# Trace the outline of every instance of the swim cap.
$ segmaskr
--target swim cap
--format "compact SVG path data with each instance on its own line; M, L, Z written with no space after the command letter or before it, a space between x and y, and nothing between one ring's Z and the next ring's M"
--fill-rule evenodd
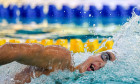
M112 52L116 58L117 54L117 52L116 51L112 49L113 50L108 50L104 52Z

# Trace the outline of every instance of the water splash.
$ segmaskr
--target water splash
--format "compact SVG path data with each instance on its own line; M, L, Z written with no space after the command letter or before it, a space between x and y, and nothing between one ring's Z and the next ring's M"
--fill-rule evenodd
M21 64L20 64L16 62L14 62L1 66L0 67L0 82L4 84L14 84L14 77L16 74L17 73L21 72L21 71L28 66Z
M93 72L88 72L81 74L77 72L71 73L66 71L64 72L59 71L59 73L56 72L51 74L50 76L45 76L48 78L45 80L49 79L51 82L56 83L72 84L76 84L95 83L120 83L118 84L123 83L139 83L140 81L140 51L139 53L140 47L140 16L133 14L133 16L132 18L128 20L128 22L124 24L119 32L113 35L114 44L113 48L116 53L117 51L117 60L114 62L108 62L105 67L97 71ZM81 55L87 56L90 54L88 53L81 54L81 53L79 54L74 55L77 56L83 56ZM35 83L38 78L32 81L32 83ZM43 79L42 75L39 79ZM86 59L86 57L85 57L81 60ZM78 60L77 62L79 62ZM46 83L48 82L44 82Z

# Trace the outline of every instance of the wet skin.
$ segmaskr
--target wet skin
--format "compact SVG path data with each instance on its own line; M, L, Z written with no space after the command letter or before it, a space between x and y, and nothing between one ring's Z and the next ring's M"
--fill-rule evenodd
M17 73L15 77L15 81L17 80L16 84L24 84L25 82L29 83L31 81L31 77L34 78L33 76L33 72L34 72L36 77L38 77L43 74L48 75L52 72L53 72L60 69L62 70L67 69L73 72L73 71L77 69L82 73L86 71L95 71L103 67L104 67L108 60L113 61L115 60L115 56L114 54L110 52L106 53L100 53L93 56L91 56L81 64L76 67L75 67L72 65L71 52L65 48L60 46L49 46L45 47L39 44L27 44L23 43L19 44L8 43L4 44L6 45L0 46L0 65L3 65L11 62L16 61L23 64L28 65L28 67L23 70L19 73ZM50 65L53 68L49 69ZM34 70L33 67L36 67Z
M85 61L81 64L77 66L77 70L78 68L81 74L82 73L86 71L94 71L98 70L103 67L104 67L107 62L108 61L114 61L116 59L114 54L111 52L107 52L110 57L110 60L108 58L106 62L106 60L103 60L107 58L102 59L104 58L100 57L102 56L100 55L104 53L101 53L91 56Z

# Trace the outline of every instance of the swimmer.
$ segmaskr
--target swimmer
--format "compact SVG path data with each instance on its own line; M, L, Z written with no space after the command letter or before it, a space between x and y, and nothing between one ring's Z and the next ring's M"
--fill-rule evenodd
M15 61L22 64L28 65L28 67L24 69L24 70L19 73L16 74L14 79L17 84L24 84L25 82L28 83L31 81L31 76L33 79L35 74L35 77L38 77L43 74L48 75L52 72L56 71L57 70L62 70L67 69L73 72L75 70L79 70L80 73L82 73L86 71L94 71L98 70L103 67L104 67L108 60L109 61L113 61L115 60L115 56L112 52L108 51L102 52L95 55L91 56L86 60L82 63L75 67L74 68L73 61L71 56L71 52L65 48L60 46L54 45L47 46L45 47L42 45L34 43L30 44L22 43L18 44L12 43L7 43L1 46L0 47L0 65L2 65Z

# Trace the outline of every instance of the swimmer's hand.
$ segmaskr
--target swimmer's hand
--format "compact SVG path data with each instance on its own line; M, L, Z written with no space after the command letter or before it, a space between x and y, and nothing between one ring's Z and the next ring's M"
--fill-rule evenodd
M10 43L6 43L6 44L1 46L0 49L0 65L6 64L12 62L12 61L16 61L23 64L28 65L35 66L41 68L47 69L50 70L50 68L53 72L55 70L62 69L60 70L68 69L72 71L73 71L73 67L71 61L71 55L70 51L63 47L54 45L55 46L50 46L44 47L43 45L37 44L33 43L35 44L28 44L22 43L18 44Z

